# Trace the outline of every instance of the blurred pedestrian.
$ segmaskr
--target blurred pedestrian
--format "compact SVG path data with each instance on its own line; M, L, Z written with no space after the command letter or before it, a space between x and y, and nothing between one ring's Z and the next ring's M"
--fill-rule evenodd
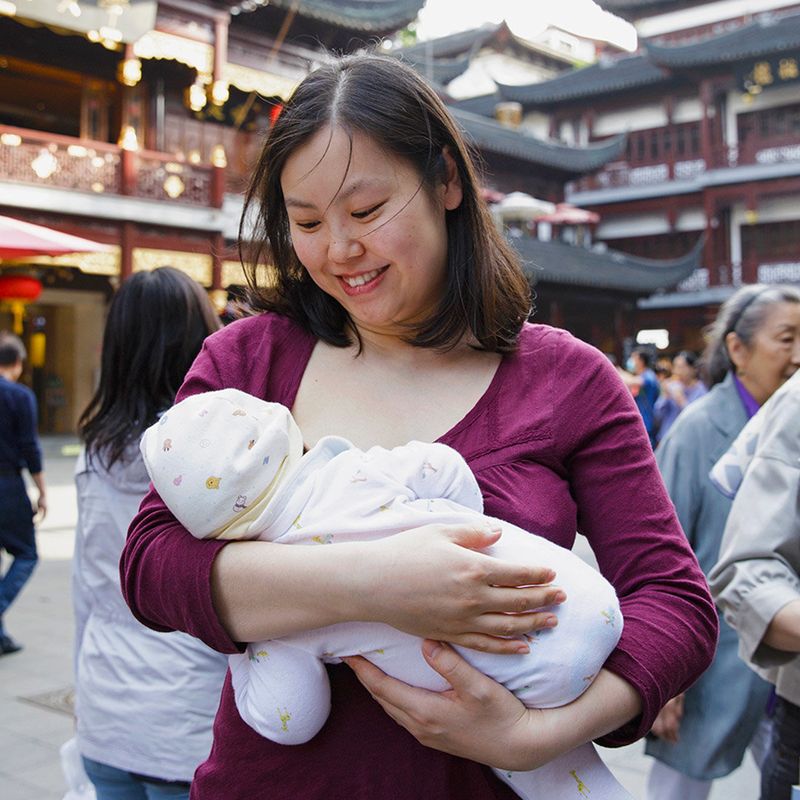
M75 467L79 514L72 577L76 624L75 665L77 740L87 774L95 787L98 800L156 800L162 798L187 798L195 766L209 754L211 730L227 659L183 633L157 633L138 623L121 596L118 564L128 528L150 483L139 449L139 437L173 401L179 385L207 335L220 327L205 291L186 274L166 266L126 279L112 300L104 335L99 386L78 424L85 447Z
M718 559L720 543L731 502L714 487L708 473L715 460L728 449L747 421L798 367L800 351L791 345L800 322L800 291L794 287L754 285L741 288L723 304L709 331L704 360L707 365L711 390L681 413L656 451L656 458L684 530L706 575ZM688 691L667 703L654 725L645 751L656 758L648 780L648 800L701 800L709 794L713 780L736 770L762 719L769 694L769 685L747 668L737 655L737 639L735 631L722 621L718 648L713 664Z
M679 415L687 406L707 393L708 389L699 376L699 360L696 353L689 351L682 351L675 356L672 362L672 374L661 381L661 395L655 403L655 422L656 441L660 442L666 435Z
M655 405L660 393L660 386L653 368L653 357L651 351L645 348L635 348L627 360L625 369L618 367L619 373L633 395L637 407L640 413L651 444L655 446Z
M326 435L341 435L358 447L394 447L415 441L449 444L473 467L487 511L570 549L577 529L585 534L622 601L625 625L619 644L581 698L557 709L526 709L510 691L469 665L448 642L494 653L524 652L546 623L552 576L547 563L515 564L476 552L493 544L497 536L474 524L420 526L373 542L291 548L267 541L196 540L152 490L130 529L121 565L126 599L153 627L188 630L226 653L242 652L242 644L342 622L376 620L425 639L423 658L453 688L437 693L399 682L359 656L327 668L332 688L331 713L319 734L306 744L286 748L258 735L239 717L231 681L225 681L211 757L197 770L192 790L196 800L367 798L498 800L515 795L486 765L512 771L533 769L589 741L630 742L649 728L663 698L692 683L709 661L718 624L700 568L680 531L630 394L604 355L561 330L529 323L530 291L517 257L496 228L480 195L475 167L457 124L420 75L394 58L358 54L322 65L300 83L267 136L242 216L255 247L246 266L259 314L233 323L207 340L178 397L231 387L290 408L309 451ZM579 793L591 791L577 772L571 776Z
M18 383L27 354L23 342L15 335L0 331L0 548L13 559L0 580L0 656L22 650L22 646L5 631L3 616L31 576L37 562L34 520L36 512L42 520L47 512L46 488L41 449L37 429L37 408L35 396L29 388ZM38 490L36 510L32 508L22 473L22 469L27 469Z
M712 474L734 498L724 533L719 560L710 575L711 588L726 619L738 632L740 654L750 667L775 686L776 698L761 775L761 800L790 800L793 785L800 782L800 504L800 371L779 390L743 430L730 452L717 463ZM800 326L791 331L796 363L800 364Z

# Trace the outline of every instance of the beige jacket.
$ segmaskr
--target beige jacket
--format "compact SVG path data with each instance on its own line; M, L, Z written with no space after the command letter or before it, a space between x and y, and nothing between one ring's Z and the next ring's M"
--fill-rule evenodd
M738 631L741 657L760 675L776 685L778 695L800 706L800 654L777 650L763 643L762 639L774 615L789 602L800 599L800 371L758 412L765 415L754 456L745 473L729 515L720 551L720 558L709 576L712 592L726 619Z

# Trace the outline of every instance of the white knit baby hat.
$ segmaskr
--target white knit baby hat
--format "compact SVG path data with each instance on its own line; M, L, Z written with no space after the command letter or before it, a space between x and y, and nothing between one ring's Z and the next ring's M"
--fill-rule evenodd
M157 491L178 520L197 538L240 538L243 531L234 523L248 514L255 504L265 501L302 456L302 436L288 409L279 404L267 402L235 389L226 389L189 396L163 414L159 421L146 430L140 445L147 470Z

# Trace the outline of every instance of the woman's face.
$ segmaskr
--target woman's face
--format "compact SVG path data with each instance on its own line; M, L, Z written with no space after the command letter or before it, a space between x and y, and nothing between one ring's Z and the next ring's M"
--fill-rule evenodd
M679 355L674 358L673 363L673 374L678 380L687 385L691 384L695 380L697 376L695 368L689 364L685 357Z
M749 347L742 345L729 350L742 382L757 401L762 405L800 366L800 303L782 302L773 305L768 311L762 324L753 337Z
M446 152L447 174L445 181L429 191L411 164L389 153L364 134L325 127L291 155L282 171L281 182L295 253L315 283L344 307L359 331L398 336L410 333L404 326L424 319L438 304L445 289L447 246L445 213L461 204L462 193L454 162Z

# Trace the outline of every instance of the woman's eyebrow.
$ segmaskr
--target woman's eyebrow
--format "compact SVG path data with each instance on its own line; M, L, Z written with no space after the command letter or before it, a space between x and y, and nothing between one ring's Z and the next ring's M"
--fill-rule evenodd
M345 188L338 192L334 200L345 200L363 189L367 188L380 187L382 183L370 178L364 178L356 180ZM284 196L284 203L288 207L317 210L317 206L312 202L299 199L288 196Z

